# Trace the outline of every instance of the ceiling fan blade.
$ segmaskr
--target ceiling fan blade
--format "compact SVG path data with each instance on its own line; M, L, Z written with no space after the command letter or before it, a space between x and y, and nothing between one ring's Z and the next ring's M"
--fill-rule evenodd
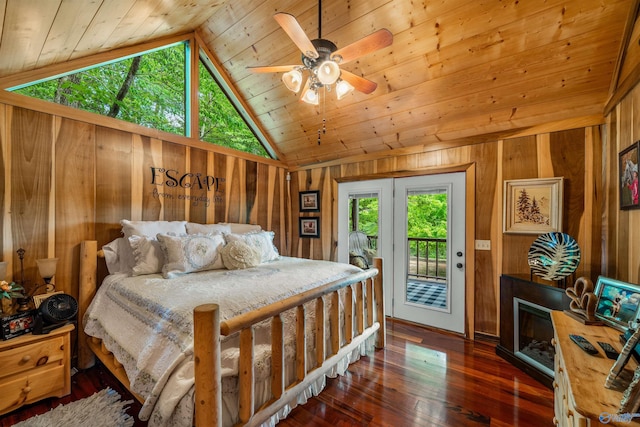
M377 87L377 83L344 70L341 70L341 78L349 83L357 90L363 93L368 94L372 93Z
M284 65L280 66L265 66L247 67L247 69L251 71L256 73L279 72L286 72L292 70L297 67L299 67L299 64L298 66L294 65Z
M316 49L294 16L290 14L281 12L274 15L274 18L287 34L304 55L312 58L316 58L319 56Z
M393 35L388 29L381 29L365 37L338 50L332 54L332 58L339 55L343 59L338 63L344 64L375 51L391 45L393 41Z

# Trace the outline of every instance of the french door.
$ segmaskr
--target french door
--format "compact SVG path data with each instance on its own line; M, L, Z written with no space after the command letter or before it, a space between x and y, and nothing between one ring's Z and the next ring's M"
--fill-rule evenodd
M340 183L338 187L338 261L349 263L349 235L355 230L363 231L372 239L371 247L375 250L375 256L381 257L386 261L383 270L383 280L386 305L385 310L387 315L393 316L393 308L391 304L393 297L393 207L393 179L374 180ZM363 217L366 212L367 216L366 221Z
M341 183L338 187L338 261L349 262L349 234L358 229L368 235L373 250L384 259L383 280L386 304L385 311L389 316L464 334L465 294L464 268L465 262L465 173L454 173L402 178L397 178Z
M394 183L394 253L393 312L395 317L459 333L465 332L465 194L465 173L453 173L396 179Z

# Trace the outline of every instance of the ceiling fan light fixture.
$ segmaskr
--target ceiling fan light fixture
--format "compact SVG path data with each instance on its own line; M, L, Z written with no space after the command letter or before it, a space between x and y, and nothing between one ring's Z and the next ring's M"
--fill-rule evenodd
M336 95L338 100L342 99L345 96L350 93L354 90L354 87L348 82L344 80L340 79L337 81L336 88Z
M316 70L318 81L324 85L329 85L333 84L337 81L340 76L340 69L337 63L331 60L323 61L317 68Z
M282 80L286 87L293 92L296 93L300 90L302 83L303 78L302 73L299 69L294 69L283 74Z

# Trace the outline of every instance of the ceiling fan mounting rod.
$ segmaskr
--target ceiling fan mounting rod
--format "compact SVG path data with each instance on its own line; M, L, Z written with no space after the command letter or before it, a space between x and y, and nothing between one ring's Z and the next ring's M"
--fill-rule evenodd
M322 39L322 4L321 0L319 0L318 3L319 4L318 9L318 39Z

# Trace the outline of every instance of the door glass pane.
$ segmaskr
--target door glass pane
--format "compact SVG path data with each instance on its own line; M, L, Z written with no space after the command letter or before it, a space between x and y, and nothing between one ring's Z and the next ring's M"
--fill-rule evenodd
M407 212L407 250L408 258L406 292L406 302L437 309L448 309L447 251L448 223L448 193L446 189L426 189L424 190L411 190L407 192L406 206Z
M350 263L358 265L359 262L364 262L366 267L371 266L374 257L377 256L378 240L379 196L377 193L361 193L357 194L349 194L349 253Z

